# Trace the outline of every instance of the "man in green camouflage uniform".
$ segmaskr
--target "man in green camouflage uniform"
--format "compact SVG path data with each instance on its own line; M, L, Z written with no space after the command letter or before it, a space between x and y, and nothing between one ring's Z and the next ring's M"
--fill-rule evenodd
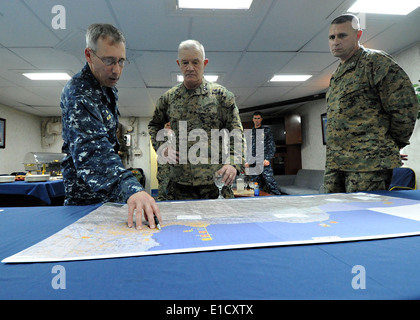
M232 191L228 186L232 184L238 172L243 171L243 149L244 143L243 130L235 100L234 95L224 87L216 83L207 82L204 78L204 69L209 61L205 58L204 47L196 40L186 40L179 45L177 62L180 68L184 78L183 82L169 90L159 99L152 119L149 124L149 131L153 145L158 154L158 162L160 153L159 148L166 142L159 136L159 132L163 127L169 121L176 138L176 152L172 158L168 156L170 167L168 190L168 198L177 200L218 198L218 190L214 183L213 176L216 171L222 175L225 186L223 190L224 196L228 198L234 197ZM213 144L212 137L220 133L222 129L226 129L228 134L232 137L226 144Z
M192 199L213 199L218 197L218 190L214 183L213 176L216 171L222 175L225 185L223 192L225 197L232 198L234 194L229 187L235 179L237 172L243 171L243 149L244 143L242 123L239 117L239 111L236 105L234 95L224 87L216 83L209 82L204 79L204 69L209 61L205 57L204 48L197 40L185 40L179 45L177 62L184 77L184 81L166 92L158 101L153 117L149 124L149 131L153 145L159 156L159 149L165 142L157 136L165 123L169 121L176 138L176 157L169 161L170 167L168 190L169 199L181 200ZM224 140L227 144L221 143L219 138L217 146L212 143L212 137L221 133L225 128L232 139Z
M341 62L331 79L327 97L326 167L324 181L325 193L342 192L355 192L387 189L392 175L392 169L401 166L400 149L408 144L414 127L418 110L418 103L411 82L406 74L389 55L383 52L364 48L358 43L362 34L357 17L349 14L336 18L331 24L329 32L329 43L331 52L335 57L339 57Z

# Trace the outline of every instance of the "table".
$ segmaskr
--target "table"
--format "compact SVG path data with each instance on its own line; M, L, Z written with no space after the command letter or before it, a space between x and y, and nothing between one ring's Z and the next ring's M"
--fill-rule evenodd
M157 316L175 304L182 305L181 300L204 300L199 303L252 304L258 305L258 300L299 299L420 299L420 235L390 239L324 244L275 247L136 257L54 263L0 264L0 300L7 299L137 299L161 301L162 305L156 311ZM37 207L29 208L0 208L0 260L20 251L42 240L77 220L98 207L98 205L85 206ZM420 200L420 191L395 191L382 194ZM65 289L53 289L54 277L60 273L56 270L65 270ZM362 271L361 265L366 275L366 289L357 289L352 285ZM268 310L278 308L278 303L268 303ZM191 301L183 304L187 306L194 305ZM240 198L226 201L242 201ZM321 312L316 307L312 312ZM240 300L235 302L224 300Z
M17 181L9 183L0 183L0 206L16 206L39 205L58 205L63 203L65 193L64 188L63 180L51 180L44 182L33 182Z

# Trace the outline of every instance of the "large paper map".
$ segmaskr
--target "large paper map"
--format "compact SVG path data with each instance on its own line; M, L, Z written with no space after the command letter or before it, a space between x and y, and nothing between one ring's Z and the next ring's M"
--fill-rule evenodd
M3 260L4 263L61 261L95 259L202 251L271 246L333 242L393 237L420 234L420 201L363 193L289 197L291 196L214 200L160 202L159 206L164 220L160 231L144 225L142 231L127 227L127 207L114 204L103 205L57 233L31 247Z

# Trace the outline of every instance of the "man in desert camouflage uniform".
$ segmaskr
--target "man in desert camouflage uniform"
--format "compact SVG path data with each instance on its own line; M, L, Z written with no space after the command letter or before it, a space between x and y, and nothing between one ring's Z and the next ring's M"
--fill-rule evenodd
M418 103L411 82L406 74L388 54L377 50L366 49L358 43L362 34L357 17L348 14L336 18L331 24L329 32L329 44L332 55L339 58L341 62L331 79L327 97L326 165L324 181L325 192L329 193L338 192L352 192L378 190L385 190L389 186L393 168L401 166L400 149L408 144L414 127L418 110Z
M70 80L63 89L61 97L61 102L63 130L62 134L64 142L62 150L66 155L62 163L62 168L65 190L65 205L82 205L109 202L128 203L128 226L133 227L133 214L136 209L136 225L139 230L142 224L142 210L151 228L155 228L154 214L161 220L160 212L153 198L144 191L143 187L137 180L130 171L125 169L118 154L119 145L117 135L118 115L119 115L117 103L118 98L116 86L126 62L125 39L122 33L112 25L104 24L94 24L87 29L85 56L87 62L81 71Z
M239 117L239 113L233 94L221 85L204 80L204 70L208 62L205 56L204 47L196 40L186 40L179 45L177 63L184 77L183 82L167 91L157 102L156 108L152 119L149 124L149 131L153 145L159 156L159 149L165 142L158 137L158 133L163 127L165 123L169 121L176 138L176 154L170 162L170 169L168 191L168 196L172 199L200 199L217 198L218 190L214 183L213 176L216 171L222 175L225 185L223 189L224 197L233 197L232 189L226 187L234 181L238 171L242 171L243 157L242 148L244 144L242 124ZM227 147L223 147L211 148L211 135L225 128L239 143L242 150L234 150L233 137Z

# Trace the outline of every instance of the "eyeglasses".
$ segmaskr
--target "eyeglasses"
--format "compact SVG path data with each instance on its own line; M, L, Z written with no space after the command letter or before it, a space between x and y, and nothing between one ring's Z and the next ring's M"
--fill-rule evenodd
M123 58L122 58L117 61L115 58L111 57L99 57L93 49L90 49L94 55L98 58L107 66L115 65L118 63L121 68L122 68L126 65L124 64L129 64L129 61Z

